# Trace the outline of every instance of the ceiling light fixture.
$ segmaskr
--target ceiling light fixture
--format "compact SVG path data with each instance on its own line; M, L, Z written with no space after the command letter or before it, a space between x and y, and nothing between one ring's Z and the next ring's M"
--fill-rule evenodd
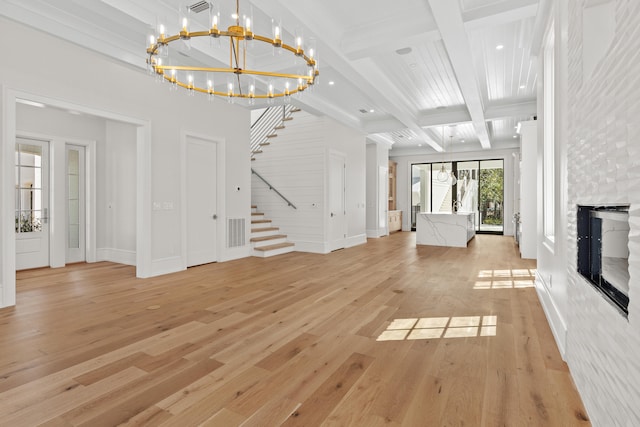
M444 124L442 127L442 145L443 149L442 154L443 152L440 171L438 172L437 177L438 181L442 182L446 182L448 179L448 174L446 170L444 164L445 154L445 143L444 134L445 130L444 129Z
M334 81L330 81L327 83L331 86L332 86L336 83Z
M504 45L500 44L496 46L496 50L502 50L504 47Z
M220 13L212 3L200 2L180 10L180 31L174 35L166 35L164 25L160 25L157 34L150 35L147 50L149 67L161 80L170 82L175 88L179 86L188 90L192 94L196 92L225 97L231 100L235 98L256 99L268 99L285 97L302 92L314 84L319 74L314 42L310 39L304 47L302 33L296 33L293 47L283 41L283 31L279 22L272 20L272 36L268 37L253 33L252 14L240 16L240 0L236 0L235 22L225 30L220 30ZM229 39L229 67L219 67L198 66L167 59L170 45L178 51L181 47L189 50L191 40L196 38ZM287 52L300 59L296 61L307 70L297 74L247 68L247 53L249 45L254 41L272 45L276 49ZM209 9L209 28L201 31L190 31L192 14ZM258 93L256 80L262 83L266 90ZM219 78L219 74L226 75L227 79ZM282 61L289 66L283 56Z

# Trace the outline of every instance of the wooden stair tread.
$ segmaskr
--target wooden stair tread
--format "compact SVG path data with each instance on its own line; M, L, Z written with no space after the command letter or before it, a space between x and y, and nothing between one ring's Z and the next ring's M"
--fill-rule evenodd
M274 128L276 130L281 130L285 128L285 126L283 125L279 125Z
M262 228L252 228L251 231L253 233L263 232L270 231L276 231L280 229L277 227L264 227Z
M287 117L282 120L284 121L290 121L294 119L291 117Z
M293 113L303 111L299 108L294 108L290 111Z
M264 213L256 212L252 212L251 215L254 216L259 216L264 215ZM256 208L258 207L256 206L254 207ZM254 206L252 206L253 209Z
M263 252L271 250L279 249L289 247L291 247L295 245L294 243L286 242L284 243L269 245L255 248L253 249L259 251Z
M272 221L267 219L264 219L260 220L253 220L252 219L251 224L256 224L271 223Z
M251 205L252 210L253 209L257 209L257 205Z
M254 237L250 239L250 242L260 242L285 238L287 237L287 235L279 234L275 235L274 235L259 237Z
M278 136L277 134L271 134L266 136L268 137L266 138L274 138Z
M266 143L260 143L259 145L260 147L265 146L267 146L271 144L268 142L264 142Z

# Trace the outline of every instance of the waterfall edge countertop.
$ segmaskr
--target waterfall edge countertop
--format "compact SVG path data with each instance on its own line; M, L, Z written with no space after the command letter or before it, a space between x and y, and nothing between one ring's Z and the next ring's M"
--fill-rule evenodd
M416 245L422 245L445 246L454 247L467 247L467 243L475 236L475 213L430 213L422 212L417 214L416 233Z

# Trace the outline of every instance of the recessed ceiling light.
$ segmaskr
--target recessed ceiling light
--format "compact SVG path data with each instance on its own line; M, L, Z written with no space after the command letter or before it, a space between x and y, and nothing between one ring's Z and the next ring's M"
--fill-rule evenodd
M410 68L416 68L417 66L417 64L415 63L411 63L410 66Z
M460 142L463 143L466 141L463 139L461 139Z
M422 147L422 144L418 144L418 147Z
M518 136L517 135L513 135L513 138L517 138Z
M526 85L520 85L519 88L522 89L526 88Z
M374 109L370 109L369 111L370 113L374 113L376 111Z
M502 50L504 47L504 45L500 44L496 46L496 50Z
M332 86L333 85L336 83L333 81L329 81L328 84Z

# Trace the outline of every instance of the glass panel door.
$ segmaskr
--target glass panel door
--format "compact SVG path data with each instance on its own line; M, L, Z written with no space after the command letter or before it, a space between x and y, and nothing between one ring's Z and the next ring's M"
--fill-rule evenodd
M485 161L480 161L479 188L479 208L480 212L479 231L502 233L504 230L503 216L504 198L504 160L487 160Z
M431 180L431 164L414 164L412 167L411 193L411 228L415 230L416 224L416 216L418 212L431 212L431 188L430 184Z
M479 219L478 198L479 161L470 161L466 162L457 162L457 184L456 199L458 203L458 212L463 213L475 213L475 223L477 228L480 223Z
M436 212L451 213L453 206L453 192L451 172L452 170L452 163L434 163L433 166L434 170L431 181L432 187L432 212Z
M48 202L49 198L48 141L16 137L15 156L15 200L16 270L49 266L49 241Z
M23 140L24 143L20 143L16 144L15 164L16 182L16 192L15 233L19 233L41 232L43 224L43 195L42 191L43 183L42 163L43 149L41 145L30 144L27 140Z
M67 238L66 263L81 262L86 260L85 252L85 187L84 183L85 157L85 148L81 146L66 145L66 172L67 188L66 194L67 202Z

